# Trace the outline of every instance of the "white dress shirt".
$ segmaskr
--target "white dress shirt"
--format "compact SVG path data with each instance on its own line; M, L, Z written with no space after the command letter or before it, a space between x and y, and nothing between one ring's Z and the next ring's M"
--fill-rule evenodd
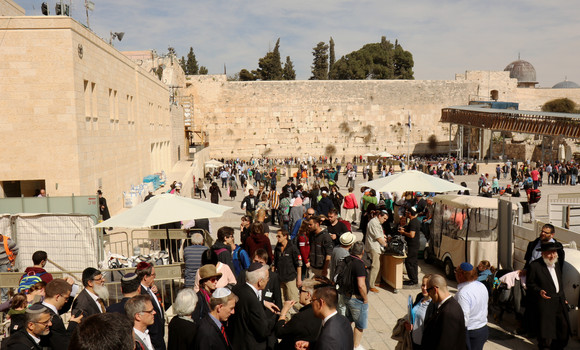
M337 310L335 310L335 311L323 319L325 320L322 321L322 325L324 328L325 323L332 317L337 314Z
M555 269L555 264L551 265L547 265L548 270L552 278L553 282L555 286L556 292L557 294L559 291L559 285L556 272Z
M455 297L462 309L464 314L465 324L467 330L476 330L486 326L488 313L488 300L489 296L488 291L484 284L478 281L472 281L470 282L463 282L458 285L458 291Z
M149 334L149 330L147 329L143 332L142 332L135 328L133 328L133 329L135 333L140 339L144 344L147 350L154 350Z

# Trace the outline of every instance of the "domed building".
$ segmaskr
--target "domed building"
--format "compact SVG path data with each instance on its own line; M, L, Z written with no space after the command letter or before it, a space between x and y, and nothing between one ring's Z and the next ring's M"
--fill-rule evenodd
M510 72L510 78L516 78L518 81L518 87L523 88L535 88L535 85L539 83L536 80L536 73L535 69L532 64L526 61L522 60L518 60L508 64L504 70Z
M576 88L580 88L580 85L572 81L567 81L567 79L565 79L565 80L556 84L551 88L556 89L565 89Z

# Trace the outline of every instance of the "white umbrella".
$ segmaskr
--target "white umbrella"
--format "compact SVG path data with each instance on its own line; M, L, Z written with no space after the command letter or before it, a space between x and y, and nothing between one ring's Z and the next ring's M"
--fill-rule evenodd
M381 152L376 155L382 158L392 158L393 156L393 155L385 151Z
M101 228L112 227L141 228L181 221L188 221L194 219L221 217L225 211L232 209L231 207L219 205L195 199L165 193L160 195L153 196L149 200L139 204L133 208L102 222L94 227Z
M206 167L219 167L224 165L225 164L217 160L212 160L214 159L205 162L205 164Z
M366 153L362 155L365 157L372 157L376 155L372 153L371 153Z
M369 187L376 190L378 192L395 192L416 191L440 193L453 191L466 190L467 188L445 180L414 170L410 170L393 175L357 185L361 187Z

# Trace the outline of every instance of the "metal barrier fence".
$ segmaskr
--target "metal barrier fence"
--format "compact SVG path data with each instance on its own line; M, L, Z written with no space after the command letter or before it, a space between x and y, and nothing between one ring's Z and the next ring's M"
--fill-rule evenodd
M152 252L161 250L161 241L167 239L167 233L165 229L133 229L135 230L120 231L109 233L103 236L105 254L109 253L118 254L127 257L132 256L152 254ZM182 249L184 244L193 233L201 233L204 238L205 245L210 246L214 243L208 231L201 229L189 229L187 232L181 229L169 229L169 242L168 247L176 247L179 253L178 258L173 260L178 262L183 260Z
M175 299L176 292L184 286L182 278L184 266L183 262L169 265L159 265L155 266L155 283L159 290L165 310L172 304ZM109 290L110 296L106 303L107 306L115 303L123 298L120 288L121 277L127 273L136 271L134 267L129 268L107 269L99 270L104 273L106 281L105 284ZM6 273L0 273L0 286L7 288L16 289L23 274L22 272L8 272ZM73 277L77 283L82 285L82 271L63 271L61 272L51 272L53 278Z

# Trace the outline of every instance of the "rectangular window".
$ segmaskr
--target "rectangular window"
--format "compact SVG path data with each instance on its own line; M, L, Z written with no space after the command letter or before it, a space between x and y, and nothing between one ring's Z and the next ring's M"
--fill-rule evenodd
M92 129L94 130L98 130L98 115L97 100L96 83L92 82L94 83L91 83L91 107L92 125Z

